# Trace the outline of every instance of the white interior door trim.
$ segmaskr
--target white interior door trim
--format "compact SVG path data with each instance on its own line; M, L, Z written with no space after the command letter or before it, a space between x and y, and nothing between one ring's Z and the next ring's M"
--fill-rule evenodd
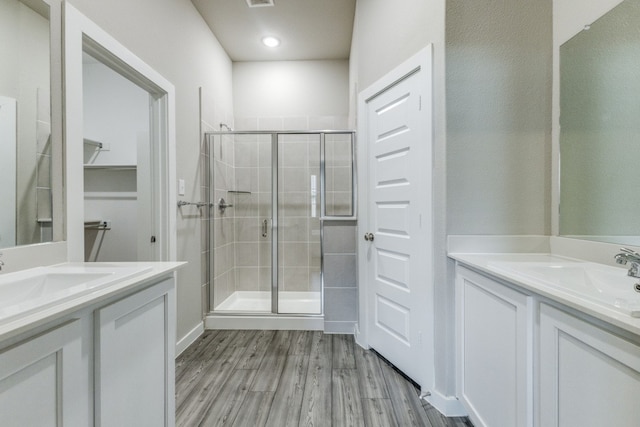
M156 257L158 261L172 261L176 259L176 227L175 160L176 156L175 139L175 88L171 83L67 2L64 6L65 108L65 191L66 233L69 261L84 261L84 248L83 123L82 51L89 49L93 55L98 55L100 60L156 97L151 109L152 131L158 142L158 152L154 161L158 186L154 192L157 198L155 205L160 208L158 242Z
M369 297L367 252L370 246L362 237L367 232L372 229L373 225L369 223L369 197L368 190L369 186L364 183L370 183L367 111L367 102L391 87L422 69L430 71L424 77L431 75L433 45L429 45L401 64L363 91L358 96L358 153L357 166L358 190L358 257L359 291L359 322L356 331L356 340L359 345L369 349L368 338L369 333L368 327L372 314L367 311ZM435 385L434 346L433 269L428 273L431 275L429 292L430 296L429 306L423 307L426 311L425 317L428 324L424 328L429 331L423 336L424 342L421 358L423 362L420 377L415 379L421 384L423 391L433 390ZM423 108L421 113L430 116L425 116L425 120L431 120L432 108ZM432 170L432 164L424 166ZM432 81L426 83L431 89Z

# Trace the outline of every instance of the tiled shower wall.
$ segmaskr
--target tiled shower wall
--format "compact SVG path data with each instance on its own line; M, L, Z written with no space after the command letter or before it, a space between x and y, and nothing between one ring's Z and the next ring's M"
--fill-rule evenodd
M236 291L269 291L271 287L271 233L270 229L271 207L271 135L235 135L234 154L235 161L234 165L235 177L233 190L238 193L229 193L228 201L234 205L231 211L235 218L235 263ZM263 223L267 220L267 235L263 237Z

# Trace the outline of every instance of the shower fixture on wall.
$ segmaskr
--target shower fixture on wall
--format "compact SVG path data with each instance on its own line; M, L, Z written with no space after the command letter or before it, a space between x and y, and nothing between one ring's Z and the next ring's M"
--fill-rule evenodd
M221 214L224 214L227 208L230 208L234 206L233 204L229 203L226 202L224 198L220 198L217 205L219 210Z
M233 130L232 128L225 123L221 122L219 125L221 131L226 129L227 131L232 132Z

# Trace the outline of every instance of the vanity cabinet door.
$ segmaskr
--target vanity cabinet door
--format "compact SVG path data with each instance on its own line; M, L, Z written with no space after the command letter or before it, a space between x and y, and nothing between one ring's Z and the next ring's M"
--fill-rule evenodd
M532 337L530 323L530 297L509 287L458 265L456 277L456 331L457 381L458 395L475 426L497 427L502 426L532 426L532 390L531 371Z
M0 351L0 424L4 427L41 427L51 426L86 427L89 421L89 407L86 397L90 394L88 376L88 366L82 362L82 339L80 321L74 320L54 329Z
M96 361L95 408L96 426L104 427L173 426L175 422L174 385L175 331L175 299L174 282L171 278L96 311Z
M540 307L540 324L539 413L537 425L547 427L559 426L563 427L578 426L583 427L594 426L640 426L640 406L637 401L640 394L640 348L638 344L569 314L543 303Z

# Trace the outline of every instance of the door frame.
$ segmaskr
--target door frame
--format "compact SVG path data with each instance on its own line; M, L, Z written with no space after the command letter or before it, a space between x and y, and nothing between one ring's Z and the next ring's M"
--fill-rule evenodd
M175 158L175 88L171 83L67 2L64 5L64 50L65 138L64 151L65 173L65 208L66 216L65 231L68 248L68 261L84 261L84 190L83 149L83 75L82 52L86 51L114 70L150 93L152 101L150 107L150 143L152 154L152 181L154 185L152 192L152 211L156 212L157 242L153 251L154 261L171 261L176 259L176 191L174 183L176 175Z
M368 340L369 326L373 313L368 313L368 302L371 296L371 291L368 287L369 279L367 256L370 245L361 238L372 226L369 222L369 185L370 180L369 161L367 106L368 101L410 76L421 70L428 70L431 74L433 46L430 44L358 94L357 122L358 126L357 153L358 151L357 165L358 193L357 238L358 243L357 247L359 294L359 318L355 333L356 343L365 348L369 348ZM426 291L430 297L430 301L425 301L426 317L430 326L425 327L426 333L423 337L422 353L419 358L423 361L420 368L420 377L414 379L421 384L423 396L427 391L433 391L435 386L434 291L433 259L427 282L431 287ZM426 121L432 121L432 108L423 108L420 112ZM424 82L430 89L433 82ZM429 98L426 102L432 102L432 93ZM434 141L432 128L432 134L431 143ZM432 165L428 165L432 171Z

